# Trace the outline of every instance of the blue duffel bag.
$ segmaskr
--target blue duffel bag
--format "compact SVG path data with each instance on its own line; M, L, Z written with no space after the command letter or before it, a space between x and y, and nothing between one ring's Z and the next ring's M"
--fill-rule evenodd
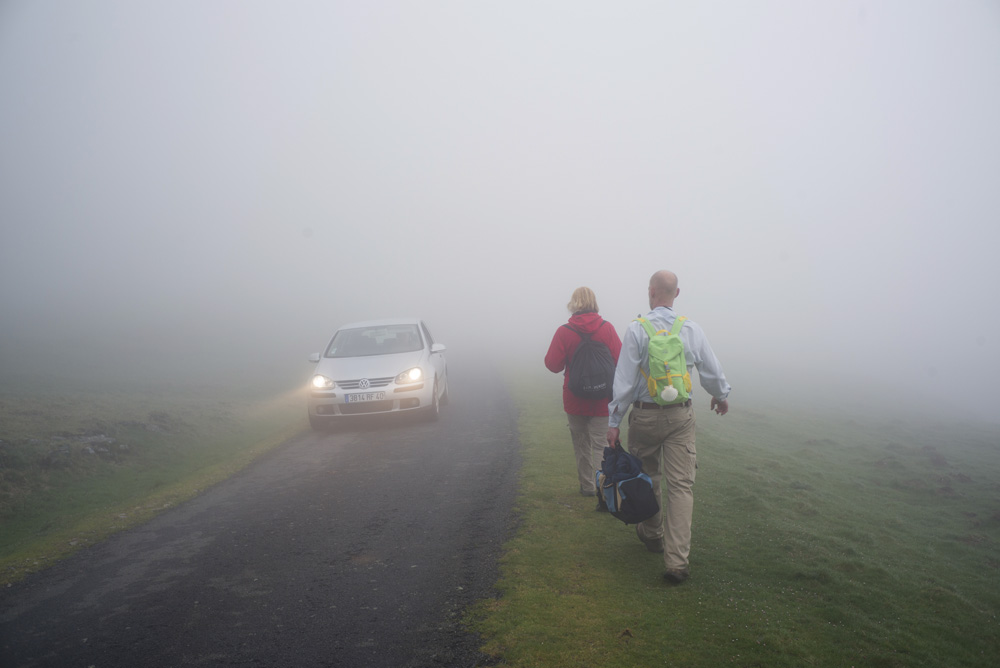
M636 457L622 448L617 440L614 447L605 447L601 469L596 472L596 481L599 507L606 510L615 517L627 524L636 524L652 517L660 510L653 489L651 480L642 470L641 461Z

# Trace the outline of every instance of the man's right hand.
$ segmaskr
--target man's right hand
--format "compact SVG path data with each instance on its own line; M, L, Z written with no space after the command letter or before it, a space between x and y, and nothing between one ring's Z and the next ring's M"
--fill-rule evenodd
M715 410L716 413L720 415L725 415L728 411L729 407L728 404L728 400L724 399L718 399L713 397L711 401L711 409Z
M607 442L609 447L615 448L615 444L619 439L620 431L618 427L613 427L608 430L606 437Z

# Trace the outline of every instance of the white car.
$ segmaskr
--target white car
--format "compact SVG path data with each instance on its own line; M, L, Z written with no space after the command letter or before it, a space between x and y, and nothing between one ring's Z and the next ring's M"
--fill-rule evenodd
M308 413L311 426L318 430L345 416L379 413L391 413L423 410L430 419L438 419L441 405L446 404L449 396L445 346L434 342L425 324L417 318L406 318L350 323L337 330L323 353L313 353L308 359L317 365L309 387Z

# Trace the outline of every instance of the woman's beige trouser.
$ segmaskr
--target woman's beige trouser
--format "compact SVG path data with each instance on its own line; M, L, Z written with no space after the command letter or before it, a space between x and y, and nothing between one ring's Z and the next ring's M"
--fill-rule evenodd
M568 422L573 444L581 493L589 495L596 493L595 475L600 466L603 459L603 449L606 444L606 436L608 429L608 416L587 416L567 414Z

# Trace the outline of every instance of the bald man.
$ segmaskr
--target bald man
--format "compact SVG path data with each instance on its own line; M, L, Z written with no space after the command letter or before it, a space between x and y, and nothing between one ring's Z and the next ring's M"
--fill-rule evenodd
M694 482L696 469L695 416L691 400L662 406L651 397L643 371L648 372L648 353L649 335L638 320L631 323L625 333L614 379L613 399L609 405L608 445L613 447L620 434L619 426L630 406L628 450L642 461L644 472L651 478L661 512L636 526L637 535L651 552L664 553L665 579L670 584L680 584L688 579ZM690 320L685 320L679 334L683 344L688 372L697 367L701 387L711 396L710 408L720 415L725 415L729 408L727 399L731 389L702 329ZM673 306L679 292L677 276L672 272L662 269L651 276L648 289L650 312L643 316L657 330L670 330L676 317ZM662 500L661 481L666 483L666 506Z

